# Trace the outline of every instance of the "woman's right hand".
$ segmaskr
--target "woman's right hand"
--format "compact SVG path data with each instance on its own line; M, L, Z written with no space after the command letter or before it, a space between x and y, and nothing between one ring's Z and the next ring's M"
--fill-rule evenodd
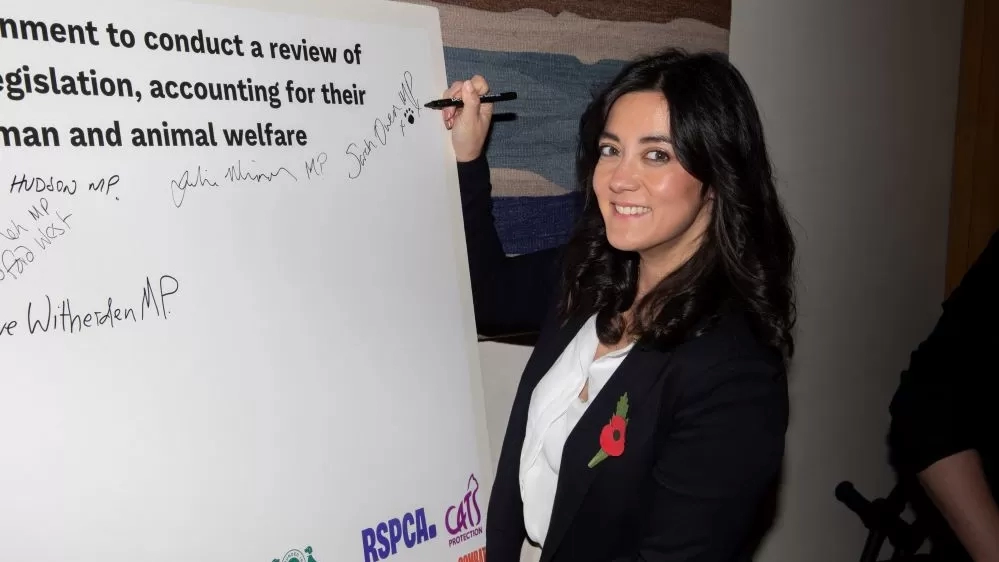
M464 108L449 107L442 110L442 115L446 128L451 131L453 148L458 162L466 162L474 160L479 157L483 149L488 132L493 111L493 103L480 104L479 97L489 92L489 85L481 75L475 75L470 80L454 82L443 94L443 98L461 97Z

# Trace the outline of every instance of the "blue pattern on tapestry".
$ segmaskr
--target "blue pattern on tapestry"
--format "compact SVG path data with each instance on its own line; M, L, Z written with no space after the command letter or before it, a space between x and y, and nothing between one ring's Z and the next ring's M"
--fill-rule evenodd
M569 193L561 196L535 197L494 197L493 210L497 231L505 250L509 254L522 254L559 245L566 242L573 228L578 209L579 193Z
M487 155L492 167L524 170L536 173L566 190L566 196L498 197L494 199L494 214L500 239L506 253L521 254L554 246L566 241L574 221L575 156L579 118L591 98L593 90L613 78L623 61L605 60L588 65L571 56L558 54L498 52L459 48L445 47L444 51L449 83L478 74L486 77L493 91L517 91L518 100L498 104Z

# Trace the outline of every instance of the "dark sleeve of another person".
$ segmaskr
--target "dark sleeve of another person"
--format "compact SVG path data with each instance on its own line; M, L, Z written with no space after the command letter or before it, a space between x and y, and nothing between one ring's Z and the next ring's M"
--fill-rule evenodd
M999 232L993 234L988 245L943 305L942 313L932 332L911 355L909 367L902 374L900 384L890 405L891 423L889 442L892 464L902 475L911 477L938 461L952 455L975 447L976 435L983 430L975 419L982 419L982 413L973 411L979 406L978 389L991 387L997 372L996 349L991 349L995 341L995 324L999 310Z
M485 337L537 333L553 302L557 290L559 248L553 248L515 256L506 256L495 227L492 206L490 173L486 157L482 155L474 161L458 163L458 170L462 208L475 317L478 333Z

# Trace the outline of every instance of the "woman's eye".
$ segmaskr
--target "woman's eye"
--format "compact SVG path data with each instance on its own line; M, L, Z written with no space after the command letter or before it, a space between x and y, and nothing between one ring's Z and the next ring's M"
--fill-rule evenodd
M665 162L669 160L669 155L665 151L659 150L654 150L647 153L647 158L654 161L661 162Z
M611 146L607 145L601 145L599 148L599 152L601 156L614 156L617 152L615 148Z

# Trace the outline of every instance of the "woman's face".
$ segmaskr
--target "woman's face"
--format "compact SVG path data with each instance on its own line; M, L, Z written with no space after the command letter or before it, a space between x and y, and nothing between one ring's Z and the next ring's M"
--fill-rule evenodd
M669 109L665 98L660 92L635 92L621 96L612 107L599 142L599 158L593 174L593 188L605 223L608 242L618 250L639 252L643 264L670 270L680 265L693 254L710 222L712 193L680 165L670 140Z

